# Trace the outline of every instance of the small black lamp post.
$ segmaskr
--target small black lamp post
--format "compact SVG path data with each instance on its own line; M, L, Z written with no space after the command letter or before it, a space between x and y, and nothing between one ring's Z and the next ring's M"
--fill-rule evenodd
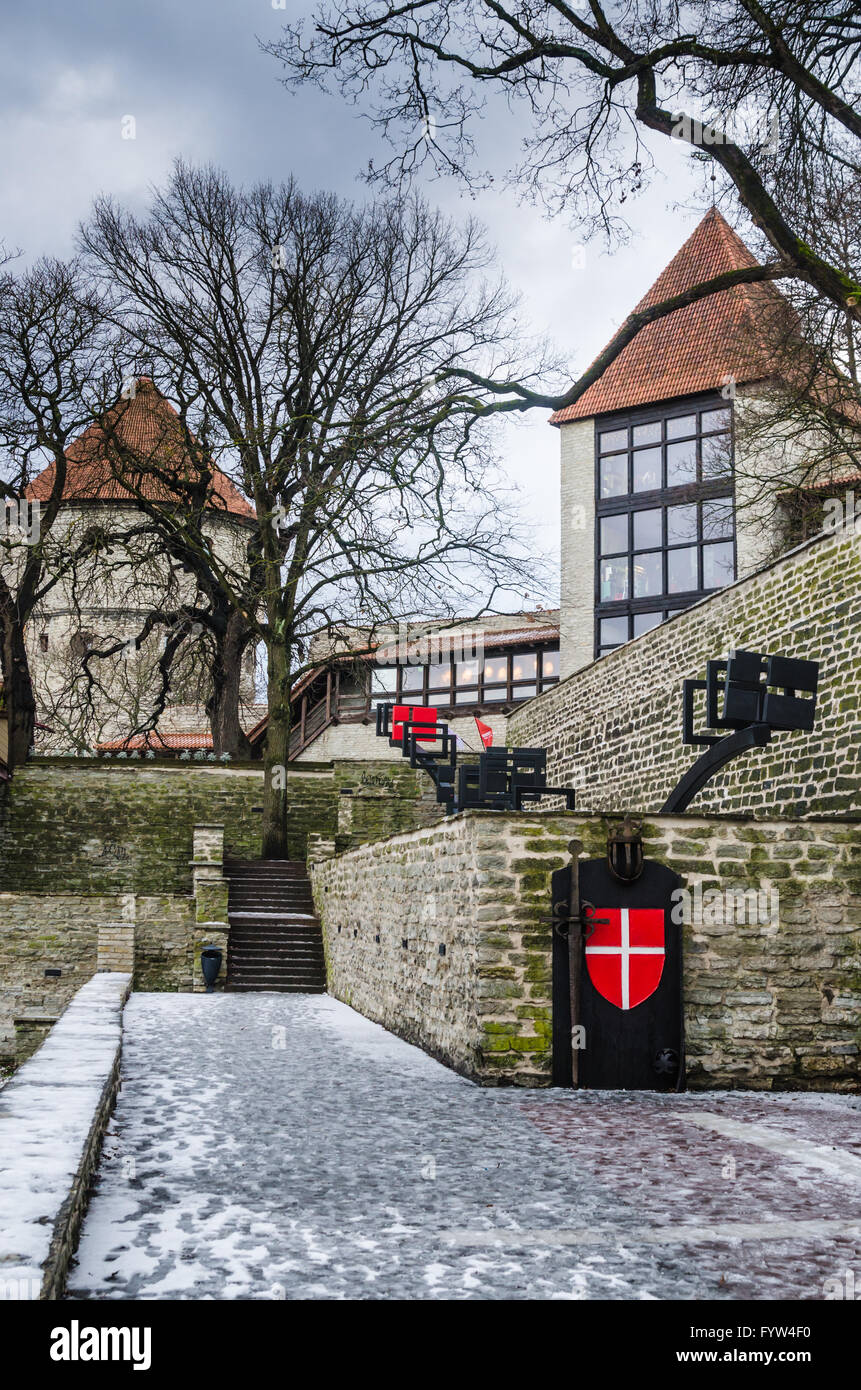
M214 985L219 975L223 957L222 949L212 945L202 947L201 954L201 967L207 993L214 993Z

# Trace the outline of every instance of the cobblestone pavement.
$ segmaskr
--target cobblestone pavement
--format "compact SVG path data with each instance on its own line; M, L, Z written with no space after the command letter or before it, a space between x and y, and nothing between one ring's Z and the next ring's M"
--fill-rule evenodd
M127 1005L123 1084L69 1288L71 1298L728 1298L824 1298L828 1280L861 1274L861 1099L820 1095L600 1093L480 1089L328 996L136 994Z

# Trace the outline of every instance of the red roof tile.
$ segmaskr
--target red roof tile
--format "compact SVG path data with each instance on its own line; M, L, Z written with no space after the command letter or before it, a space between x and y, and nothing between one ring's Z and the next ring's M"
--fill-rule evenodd
M763 379L771 374L773 363L758 328L767 308L773 313L780 296L771 284L759 283L726 289L644 326L576 403L553 414L550 422L556 424L719 388L730 374L740 383ZM726 271L754 266L758 261L715 208L709 211L634 310L647 308Z
M67 475L63 496L67 500L125 500L135 495L119 478L127 467L116 454L111 459L112 439L142 459L143 467L134 477L127 471L126 475L137 491L152 501L169 501L172 493L159 478L146 470L146 460L152 458L158 464L176 467L170 455L175 454L179 471L184 469L189 480L194 479L196 466L184 451L178 414L149 378L140 378L133 399L119 401L108 413L104 425L92 424L66 451ZM250 519L254 517L253 509L225 473L213 465L209 505L214 510ZM28 498L47 501L54 485L55 465L51 465L35 478L27 490Z
M158 731L153 731L146 735L139 734L126 738L121 738L102 742L97 745L97 751L102 752L116 751L167 750L212 750L213 744L211 732L177 733L162 733Z

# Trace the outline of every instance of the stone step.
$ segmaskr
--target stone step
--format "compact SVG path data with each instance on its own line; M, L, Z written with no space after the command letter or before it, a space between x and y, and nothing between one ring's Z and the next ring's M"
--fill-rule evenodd
M265 968L248 968L237 971L230 977L229 983L263 983L267 981L282 983L325 985L325 976L322 969L296 969L290 970L267 967Z
M308 994L326 993L325 984L275 984L265 981L250 983L227 983L226 992L266 992Z

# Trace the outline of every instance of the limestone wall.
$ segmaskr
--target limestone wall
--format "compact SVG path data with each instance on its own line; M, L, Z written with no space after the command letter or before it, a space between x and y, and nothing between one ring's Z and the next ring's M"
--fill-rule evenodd
M402 835L315 864L312 875L326 946L329 990L359 1011L482 1083L548 1084L552 1067L550 873L568 861L567 843L580 838L587 858L605 853L607 822L599 815L468 812L437 826ZM648 855L680 872L692 896L684 932L688 1085L701 1088L733 1086L784 1089L859 1090L859 1006L861 1002L861 823L837 821L773 822L707 817L652 817L643 829ZM727 889L745 892L744 904L726 899ZM721 905L694 893L720 893Z
M707 660L724 656L733 645L821 661L821 683L815 730L810 734L778 734L768 748L745 755L716 777L690 809L792 816L861 814L861 541L852 531L817 537L774 564L716 594L645 635L613 651L511 714L507 741L513 745L546 747L550 780L578 788L578 804L587 810L656 811L702 750L682 745L682 680L704 677Z
M0 888L19 892L132 893L143 895L190 894L193 825L213 821L225 825L225 851L229 857L259 857L263 778L261 763L228 767L206 763L37 759L18 770L6 790L6 805L0 829ZM441 810L431 798L430 780L410 768L383 762L290 766L288 832L291 856L304 859L310 832L332 837L343 848L439 818Z

